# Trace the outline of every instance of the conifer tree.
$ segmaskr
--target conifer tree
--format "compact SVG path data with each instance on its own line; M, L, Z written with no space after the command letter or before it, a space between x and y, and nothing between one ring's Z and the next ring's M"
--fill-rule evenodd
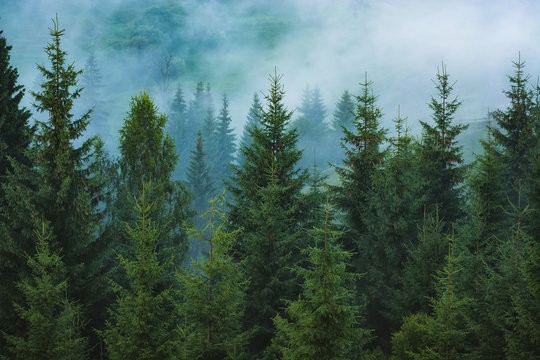
M132 226L126 224L128 235L135 249L133 258L117 255L127 280L126 286L118 283L113 284L114 291L118 294L115 307L110 310L111 319L107 324L107 329L101 333L111 360L124 359L176 359L180 351L179 339L175 333L175 328L178 320L173 311L175 302L173 298L175 288L167 288L163 289L161 285L172 271L171 262L160 262L159 257L159 234L162 228L150 218L151 211L154 204L149 201L149 185L143 184L135 205L138 216L136 224Z
M202 216L207 208L210 201L215 194L215 189L213 179L206 161L206 153L204 150L204 144L201 133L199 130L197 137L197 141L195 149L192 152L187 173L187 182L186 184L189 191L191 191L193 198L193 207L198 216Z
M32 253L32 246L28 243L21 249L20 242L10 234L9 227L14 235L25 233L26 238L32 238L32 231L35 227L34 221L27 216L33 212L27 212L29 204L22 206L22 197L30 199L22 193L27 189L8 185L10 178L20 173L19 169L31 166L31 157L28 153L34 130L29 124L30 112L19 104L24 96L23 86L18 84L18 71L10 65L10 52L12 47L8 45L0 29L0 237L4 240L0 241L0 287L0 314L0 329L13 333L17 324L16 317L11 308L11 302L21 300L15 285L19 279L20 268L24 266L21 257L24 252ZM19 209L21 216L14 216L13 209ZM0 337L0 349L4 343ZM26 180L31 181L32 175ZM14 207L9 206L9 201Z
M329 128L325 121L327 111L318 88L311 90L307 86L303 95L302 104L298 110L303 114L295 120L293 125L297 130L299 134L299 138L298 147L304 151L304 156L299 163L299 167L307 168L311 162L311 154L314 150L326 148L328 141ZM322 164L328 163L327 153L323 151L318 151Z
M62 360L75 359L87 359L87 339L80 336L83 323L81 316L80 306L66 298L66 290L68 286L66 279L66 269L59 253L51 250L52 234L43 220L40 231L35 231L36 241L36 250L35 255L29 256L27 261L31 272L30 278L19 281L18 286L24 296L24 304L14 304L16 313L25 323L24 335L20 336L11 335L4 332L4 337L7 343L7 350L13 355L7 358L19 359L38 360L58 359Z
M114 208L113 220L110 224L110 234L115 237L118 250L124 255L132 251L132 247L122 234L122 224L126 222L132 224L136 218L136 214L126 206L132 196L139 196L143 183L150 181L154 184L149 190L148 196L154 204L151 216L162 224L163 228L160 234L159 248L162 262L174 255L174 262L178 265L182 263L188 244L187 237L182 223L190 217L189 203L190 199L184 184L180 180L172 181L171 177L178 158L174 150L175 146L169 134L164 132L167 120L166 116L160 113L147 92L143 92L138 96L134 96L131 101L129 110L124 125L120 131L120 150L121 156L119 160L120 176L120 187L117 195L110 206Z
M242 349L246 341L246 336L241 330L241 321L243 316L245 291L247 284L241 265L233 260L231 253L233 245L239 235L239 231L228 232L224 231L225 215L219 208L223 206L223 196L216 196L211 202L210 209L203 216L208 218L207 228L200 230L193 229L194 236L208 243L209 248L206 259L192 261L192 271L184 270L180 276L181 280L181 293L183 301L179 311L184 315L187 327L183 328L185 345L189 358L214 360L231 359L236 359L243 353Z
M216 135L216 146L217 150L214 169L214 173L217 178L222 180L217 185L221 187L222 182L227 180L231 174L230 163L234 161L235 156L235 136L231 127L231 119L229 113L229 101L224 94L222 106L217 120Z
M218 145L219 140L217 134L217 126L218 128L217 120L215 117L214 111L212 107L208 107L204 121L202 125L201 130L203 141L206 146L208 163L209 167L213 173L217 175L215 169L218 165L218 160L217 162L219 152Z
M384 168L375 172L370 180L376 185L369 194L363 217L367 231L361 239L366 256L359 256L370 263L363 268L366 273L361 280L359 287L366 295L366 326L374 331L376 342L381 348L389 350L391 333L397 330L401 322L401 318L406 309L401 301L402 272L407 256L407 247L414 243L417 235L417 228L422 224L419 216L422 200L421 187L418 165L414 157L416 145L408 134L404 119L400 117L399 107L397 116L394 120L396 128L396 137L390 138L391 148L387 153Z
M284 339L282 349L284 359L344 359L349 358L351 350L360 348L367 332L358 327L358 307L353 304L354 296L349 286L353 283L353 279L357 275L346 272L346 262L352 256L349 252L342 250L340 245L336 243L340 236L340 232L328 230L328 200L327 198L324 224L322 228L312 229L309 234L315 242L301 252L309 258L307 267L297 267L296 271L303 282L302 291L297 300L293 301L287 301L286 318L277 315L274 320L279 333Z
M445 222L441 220L436 209L435 216L425 214L424 222L418 230L417 240L413 244L408 244L407 255L407 259L405 262L402 281L403 297L405 312L407 314L419 313L430 314L429 298L435 298L435 286L433 279L437 275L437 271L441 270L444 263L447 239L443 230L445 227Z
M351 132L353 129L353 121L355 117L354 112L354 107L355 109L353 98L347 89L345 90L341 96L337 104L336 103L336 108L333 114L332 125L333 131L337 134L336 138L340 138L342 133L342 127L344 127Z
M354 125L353 132L345 129L341 144L346 156L343 162L344 167L335 167L341 182L340 186L334 188L336 193L335 198L337 205L344 211L346 224L351 228L351 235L344 239L345 250L356 251L360 248L358 244L353 244L351 238L357 238L366 232L366 224L361 220L366 207L369 194L372 188L372 179L376 170L383 160L384 154L380 147L387 130L380 128L381 110L376 104L376 98L371 91L372 81L367 81L367 73L366 78L361 85L363 89L361 95L356 97L356 103Z
M180 159L175 169L173 176L175 180L183 178L184 174L187 169L187 162L186 160L188 152L192 150L186 146L191 143L190 136L195 135L189 127L187 112L188 108L184 97L183 90L180 84L178 84L173 101L171 105L171 114L169 123L169 131L176 145L175 150Z
M446 67L443 63L440 70L438 67L435 84L437 94L431 97L429 108L433 111L432 118L435 124L431 125L425 122L420 122L423 129L423 140L421 154L423 166L421 168L425 186L425 202L429 213L433 213L437 207L441 218L449 224L454 222L462 216L461 200L462 196L462 190L458 185L463 182L466 168L463 164L462 147L457 145L457 137L469 126L460 124L456 125L452 124L455 114L462 102L456 98L452 99L453 84L449 80L449 76L446 71Z
M81 139L89 122L90 110L77 119L73 114L73 108L82 91L76 84L81 72L76 70L74 64L67 65L67 53L61 49L61 39L65 32L59 28L58 21L53 21L53 27L49 30L52 40L45 49L50 62L50 67L38 65L43 78L40 91L32 93L36 110L47 115L47 121L37 121L37 137L31 155L32 167L21 166L11 177L5 189L7 198L11 199L6 210L10 218L5 235L10 241L12 266L10 271L23 280L30 270L21 260L25 253L30 255L34 253L34 240L30 230L36 227L38 218L42 218L49 224L52 235L51 249L55 251L62 249L68 284L67 292L69 301L80 301L83 314L88 317L89 323L82 331L85 336L92 336L91 327L100 327L102 304L106 297L103 287L104 263L108 254L103 239L96 236L97 224L100 217L99 203L103 186L101 175L94 166L97 138Z
M296 147L298 135L295 129L288 127L292 113L286 109L283 103L284 92L280 82L281 77L275 74L270 77L271 85L269 94L265 96L266 106L261 112L260 124L249 130L251 145L239 149L246 159L242 164L233 166L233 176L229 188L234 201L230 206L230 222L233 227L243 228L243 235L236 246L237 258L245 258L245 272L251 276L250 286L247 290L244 329L252 331L252 337L248 346L248 353L251 358L260 357L274 335L275 330L271 319L280 311L283 305L282 299L291 299L295 291L295 281L290 269L299 258L295 255L301 247L296 238L299 231L300 211L299 207L300 193L306 178L306 172L296 168L302 153Z
M23 86L18 84L18 71L10 65L10 52L12 47L7 44L6 38L2 36L2 32L0 29L0 139L0 185L4 182L4 176L12 169L9 158L11 157L18 162L28 165L30 160L25 153L29 146L32 139L33 130L28 121L31 115L29 111L20 105L20 103L24 95L24 90ZM2 190L0 186L0 195L2 194Z
M252 103L249 111L247 116L247 120L244 126L238 149L242 148L246 148L250 146L252 140L249 131L257 125L259 125L261 117L261 109L262 109L258 94L256 92L253 97ZM246 160L242 152L239 150L237 153L238 164L242 164Z
M504 177L506 181L505 187L511 203L515 204L517 200L517 190L519 181L523 186L531 172L531 159L537 144L534 131L536 127L534 111L533 95L528 86L529 77L524 74L525 63L519 56L517 61L512 63L515 70L513 75L508 77L510 84L510 89L503 92L511 103L505 110L497 110L492 113L497 125L492 132L497 145L500 149L503 166L505 170ZM522 200L526 204L528 200L525 196Z

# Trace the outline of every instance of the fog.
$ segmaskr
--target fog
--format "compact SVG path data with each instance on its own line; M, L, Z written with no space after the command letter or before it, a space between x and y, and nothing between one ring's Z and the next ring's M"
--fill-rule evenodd
M90 51L94 51L103 76L102 94L107 100L107 111L111 130L114 134L121 126L129 105L129 98L146 88L153 94L162 111L166 112L177 83L181 83L188 102L198 79L210 83L217 109L222 94L226 92L230 99L233 124L240 135L254 92L267 92L269 75L276 69L283 77L287 104L291 110L299 107L302 90L308 85L320 88L330 116L341 93L348 88L354 95L359 93L359 83L367 72L384 113L384 125L390 127L399 103L412 129L418 129L417 120L428 120L430 115L427 103L434 92L433 80L441 61L445 63L452 80L456 81L455 94L464 101L456 120L467 122L482 118L488 110L502 107L507 103L502 90L508 87L507 74L512 73L512 60L516 60L519 52L527 64L526 71L535 80L540 71L540 21L540 1L430 1L364 0L316 1L312 0L248 1L174 1L83 0L0 0L0 28L12 47L12 64L19 69L21 83L34 91L39 81L35 63L45 64L43 49L49 40L48 29L52 24L50 19L58 14L60 27L66 29L63 48L78 68L83 68ZM129 17L140 16L136 10L179 3L181 10L181 27L164 29L163 24L152 24L152 18L138 19L149 23L139 27L157 36L138 49L117 47L124 30L118 25L134 26ZM171 81L167 99L161 95L158 84L153 78L159 58L172 53L186 63L178 78ZM24 101L29 108L32 100L28 93Z

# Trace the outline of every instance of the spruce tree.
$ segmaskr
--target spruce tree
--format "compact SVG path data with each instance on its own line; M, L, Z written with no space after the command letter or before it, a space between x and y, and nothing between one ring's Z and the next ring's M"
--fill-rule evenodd
M150 216L154 203L149 202L149 185L143 184L135 206L138 216L136 224L131 226L126 224L128 236L135 249L133 257L126 257L119 254L117 256L126 278L126 285L113 283L114 290L117 294L116 305L110 311L111 320L107 322L107 329L101 333L111 360L124 359L177 359L180 352L179 338L175 333L175 328L179 318L173 312L175 304L173 296L174 288L162 288L162 284L173 271L171 261L163 262L159 261L159 240L162 227L152 220Z
M437 207L441 218L449 224L454 222L462 217L463 213L461 205L462 191L458 185L464 181L466 168L463 164L463 158L462 147L457 145L457 137L469 126L460 124L456 125L452 124L455 114L462 102L452 96L454 84L450 83L448 74L446 71L446 67L443 63L441 68L437 70L437 80L433 82L438 93L430 99L429 108L433 111L432 118L435 124L431 125L426 122L420 122L423 129L423 139L421 152L422 162L422 176L424 180L425 192L425 202L429 213L433 213Z
M88 56L81 78L84 89L81 98L86 108L92 108L92 112L90 126L102 137L107 140L106 143L113 141L113 139L110 135L110 129L107 123L108 114L105 110L106 102L103 97L101 91L103 87L101 71L98 65L95 53L92 49Z
M162 225L164 230L160 232L160 261L164 261L174 255L175 264L180 265L187 250L188 245L187 236L182 224L191 216L189 208L190 198L182 181L171 181L172 172L175 168L178 157L174 151L175 145L169 134L164 131L168 117L160 113L147 92L143 92L138 96L134 96L131 101L129 110L124 125L120 131L119 188L116 196L110 205L114 209L109 234L115 237L118 251L124 254L132 252L133 248L122 233L122 224L126 222L132 224L138 216L127 206L130 198L139 196L144 182L152 181L153 185L147 195L154 203L151 216Z
M12 168L9 158L21 163L28 165L30 161L25 153L29 146L32 139L33 129L29 124L30 112L19 104L24 96L24 90L23 86L18 84L18 71L10 65L10 52L12 47L7 44L6 38L2 36L2 32L0 29L0 139L0 184L4 183L4 177ZM3 193L0 187L0 195Z
M176 146L175 150L180 159L176 167L173 175L173 179L183 179L186 170L188 153L192 149L188 148L188 144L191 143L189 136L194 135L188 124L187 111L188 110L186 102L184 98L183 90L180 84L178 84L173 101L170 107L171 111L170 120L168 124L169 126L169 131L174 141Z
M200 130L197 135L197 141L195 149L190 153L192 153L187 171L187 180L186 184L189 191L191 191L193 198L193 207L199 217L200 216L205 213L209 203L215 194L215 188L213 178L206 161L206 153L204 149L204 144Z
M246 148L250 146L252 140L249 131L253 128L260 123L261 115L261 109L262 109L259 97L257 93L255 93L252 101L250 109L248 113L246 122L244 125L238 149L242 148ZM237 153L238 164L242 164L246 159L240 149Z
M503 166L505 170L504 177L506 181L505 188L511 202L515 204L517 200L517 190L519 181L524 186L531 172L531 161L537 142L534 131L536 127L534 110L533 95L528 86L529 77L524 74L525 63L519 56L517 61L513 62L514 74L508 77L510 84L510 89L503 92L511 103L505 110L497 110L492 113L497 125L494 129L493 133L497 146L500 150ZM527 204L527 200L525 196L522 200Z
M344 127L351 132L353 128L353 121L355 117L354 112L354 101L351 95L348 90L345 90L341 96L337 104L336 103L336 108L333 114L332 124L332 128L336 135L336 139L340 139L342 132L342 127Z
M35 227L35 219L31 219L28 215L33 213L28 207L33 207L27 200L31 198L22 193L35 190L18 187L9 178L20 177L20 169L30 167L32 156L28 153L34 130L29 124L30 112L20 105L24 92L23 86L18 84L18 71L10 65L10 54L11 48L0 30L0 237L4 240L0 241L0 287L0 314L0 329L13 333L18 323L15 315L11 309L11 302L21 300L20 294L15 285L19 279L19 270L25 267L24 262L21 258L24 252L32 253L31 240L21 249L20 235L24 234L27 239L32 239L32 232ZM20 216L15 216L14 209L18 209ZM32 176L28 176L27 182L32 181ZM4 345L0 337L0 349Z
M401 322L401 318L405 310L402 300L402 270L407 258L407 247L414 243L417 235L417 229L422 220L419 216L422 201L421 184L418 180L419 176L418 164L414 157L416 145L408 134L404 119L400 117L399 107L397 116L394 120L396 128L396 137L389 139L391 147L386 156L383 169L375 172L370 180L375 185L370 192L363 216L367 231L361 238L366 255L360 257L369 264L363 268L366 273L360 282L359 288L366 294L366 326L373 330L377 345L389 351L391 333L397 330Z
M222 180L217 183L220 188L222 183L228 179L231 174L230 163L234 162L235 154L235 136L231 127L231 119L229 113L229 101L224 94L223 99L222 107L217 118L216 137L216 146L217 150L214 169L213 170L216 177Z
M282 299L291 299L295 291L295 281L290 269L298 259L296 255L301 245L297 243L296 235L299 231L300 212L299 203L306 176L306 172L296 168L302 153L296 147L298 135L294 128L288 128L292 114L283 104L284 91L280 83L281 76L270 76L271 85L269 94L265 96L266 106L261 112L260 124L249 130L252 144L239 149L246 159L242 164L233 166L233 175L229 188L233 201L230 207L230 226L243 228L244 234L236 245L236 257L245 259L245 272L251 276L251 286L247 289L246 302L247 306L244 321L244 329L252 331L253 335L248 346L249 358L260 357L274 335L275 330L271 319L280 311L283 305Z
M20 166L13 174L4 188L9 203L5 210L9 215L9 221L6 225L5 237L10 239L10 274L24 279L30 271L22 259L25 253L30 255L34 254L32 231L41 217L49 224L52 235L51 250L56 251L62 249L68 284L67 293L69 301L79 301L84 314L90 322L82 331L85 336L92 336L91 327L101 327L102 304L106 301L107 295L103 290L104 265L107 255L105 240L97 236L97 224L101 216L99 206L103 184L101 175L94 166L97 138L81 139L89 122L90 110L76 119L73 114L73 108L82 91L76 85L82 71L77 71L74 64L67 65L67 53L61 49L61 40L65 30L60 30L56 19L50 32L52 40L45 49L50 62L50 67L38 65L43 78L40 91L32 93L36 110L46 115L46 121L37 121L37 135L34 147L30 153L32 166ZM17 297L11 299L19 302Z
M306 267L299 267L295 269L302 281L302 291L297 300L293 301L287 301L286 318L277 315L274 321L284 344L281 348L284 359L348 359L353 348L357 352L368 333L358 327L358 306L353 305L354 299L353 293L350 287L356 275L346 271L346 263L352 254L343 250L337 241L342 233L328 229L328 201L327 199L324 225L320 228L311 230L310 235L315 242L301 252L309 258Z
M182 303L180 307L180 313L184 315L185 323L183 330L186 352L183 356L195 359L221 360L226 359L236 359L243 353L242 349L246 341L246 336L241 330L241 323L245 305L244 300L247 283L240 263L235 262L231 255L234 243L239 235L239 231L228 232L224 230L225 214L218 209L223 206L223 196L217 196L210 202L210 208L206 213L201 215L208 218L207 227L200 230L193 229L193 235L208 244L208 251L205 259L192 261L192 270L184 270L180 276Z
M18 281L18 286L24 297L24 304L14 304L16 314L25 322L24 332L23 336L15 336L4 332L3 335L7 343L7 349L12 355L6 358L35 360L72 359L87 359L87 339L81 336L83 322L79 305L67 299L66 292L68 286L66 268L59 253L51 251L52 234L43 220L40 231L35 231L36 243L36 250L34 256L28 256L28 265L31 271L30 278Z

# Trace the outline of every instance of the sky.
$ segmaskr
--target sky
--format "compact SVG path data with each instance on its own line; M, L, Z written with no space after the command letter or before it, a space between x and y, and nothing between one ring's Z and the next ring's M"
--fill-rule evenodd
M454 92L463 103L456 116L458 123L483 118L489 109L502 108L508 103L502 91L509 86L507 75L512 73L512 62L521 57L534 85L540 72L540 1L526 0L455 1L393 0L277 0L272 2L241 0L176 1L188 10L185 31L193 41L212 36L220 41L202 54L208 67L199 80L211 82L216 102L224 91L230 98L233 123L239 135L244 123L254 91L265 93L269 85L268 76L276 69L283 77L287 106L293 110L299 106L302 92L306 85L318 86L331 115L342 92L347 88L354 94L360 94L359 82L367 75L374 83L374 91L384 115L383 124L389 128L400 104L402 116L407 116L412 130L418 129L418 120L430 120L430 111L427 104L435 92L433 80L444 62L451 80L455 81ZM69 58L80 68L84 66L88 50L88 39L105 27L109 14L120 7L141 2L138 0L85 0L77 1L57 0L0 0L0 28L12 46L12 64L19 69L21 83L30 88L38 82L35 63L44 63L43 48L48 40L49 20L58 13L61 27L66 29L65 46ZM112 131L119 129L128 109L130 97L140 92L148 83L137 82L142 76L144 60L119 52L96 49L98 62L104 73L106 91L115 98L110 121ZM237 35L252 30L238 18L255 8L275 16L284 16L291 24L270 48ZM178 79L190 95L196 79L189 74L184 74ZM168 110L168 100L157 100L164 112ZM29 107L32 100L28 95L25 100Z

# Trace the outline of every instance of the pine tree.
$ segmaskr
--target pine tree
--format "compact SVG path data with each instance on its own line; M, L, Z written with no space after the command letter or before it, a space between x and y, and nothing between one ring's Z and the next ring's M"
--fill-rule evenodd
M183 329L186 352L185 357L210 360L235 359L241 354L246 341L246 336L241 330L241 322L244 310L244 300L247 283L240 264L235 262L231 255L233 245L239 235L239 231L228 232L224 231L225 215L219 208L223 206L223 196L216 196L211 202L210 209L203 216L208 217L208 223L206 228L201 230L192 229L194 236L208 243L209 249L207 256L204 260L192 260L192 271L186 270L181 274L181 293L183 300L180 313L184 315L186 324Z
M182 88L180 84L178 84L173 101L171 105L171 114L169 124L169 131L174 141L176 146L175 150L180 159L173 174L173 179L180 179L184 177L185 172L187 169L187 163L186 159L188 156L188 152L192 150L186 146L191 142L189 136L194 135L189 127L187 115L187 105L185 101Z
M136 214L126 206L130 198L139 196L143 183L150 181L154 184L147 195L154 203L151 216L162 224L163 230L160 234L159 248L162 255L160 262L173 256L175 264L180 265L187 250L187 236L183 227L183 222L191 216L189 209L190 198L184 185L180 180L172 181L171 177L178 158L174 150L175 146L169 134L164 132L167 120L166 116L160 113L147 92L143 92L138 96L133 97L130 104L130 108L120 133L120 150L121 156L119 160L120 175L120 187L117 195L110 206L114 208L113 220L110 225L115 231L108 232L115 237L121 253L132 252L132 247L121 234L121 227L124 222L132 224L136 218Z
M318 88L311 90L307 86L303 95L302 104L299 111L303 114L293 122L293 126L296 127L300 136L299 138L298 147L303 150L305 156L299 163L299 167L307 168L311 162L311 154L314 149L323 149L327 146L328 140L329 128L325 121L327 111ZM330 159L326 157L326 152L320 151L321 163L326 164Z
M355 117L354 112L354 107L355 109L353 98L347 89L345 90L341 96L337 104L336 103L336 108L333 114L332 125L333 130L336 134L336 138L340 138L342 133L342 127L344 127L351 132L353 129L353 122Z
M493 111L493 117L498 125L494 129L493 134L497 145L500 149L503 166L505 170L506 190L511 202L515 204L517 200L517 191L518 183L525 184L527 178L531 172L531 164L530 160L537 144L534 131L536 127L534 112L533 96L528 86L529 77L524 74L525 63L519 56L517 62L513 62L514 74L508 77L510 82L510 90L503 91L511 103L506 109ZM523 197L524 205L528 200Z
M24 336L18 336L3 334L7 344L7 350L17 359L39 360L54 359L87 359L87 339L80 335L83 324L81 317L80 306L66 298L66 290L68 286L65 266L58 252L51 252L52 235L43 220L40 231L35 231L36 241L36 254L27 258L28 265L31 270L31 278L19 281L18 286L24 296L25 304L15 304L15 312L25 322Z
M214 169L214 173L217 178L220 179L218 186L220 186L222 182L227 180L231 174L230 163L234 162L235 154L235 136L232 128L231 127L231 119L229 113L229 102L225 94L224 96L221 110L217 119L216 137L217 143L216 142L217 154Z
M258 94L254 93L253 100L250 109L247 116L247 120L244 126L238 149L242 148L246 148L250 146L252 141L250 134L250 130L256 126L260 124L261 114L261 109L262 109ZM238 151L237 156L238 162L241 166L246 159L241 151Z
M206 162L206 153L204 150L204 144L201 133L199 130L197 137L197 141L195 149L192 152L187 173L187 187L193 196L193 207L199 217L201 216L207 208L210 201L215 194L215 189L213 179Z
M83 335L92 337L91 327L100 327L101 305L108 295L102 291L104 264L108 252L102 238L96 236L97 224L101 216L99 206L103 186L101 174L92 170L97 142L96 138L81 139L88 125L90 110L77 119L73 115L73 108L82 91L76 87L81 71L75 70L74 64L67 65L66 52L61 49L61 40L65 30L60 30L56 19L50 32L52 40L45 49L50 62L50 67L38 65L43 78L40 91L32 93L36 110L47 115L47 121L37 121L38 131L34 147L29 154L32 163L31 167L19 166L4 188L9 204L6 209L10 220L6 225L5 237L10 239L10 275L24 279L29 273L29 269L22 260L25 253L31 255L35 252L31 229L35 229L39 217L49 223L52 236L51 250L56 251L62 248L69 286L67 292L69 301L80 301L83 314L90 320L83 330ZM21 302L15 293L14 301Z
M275 74L270 77L271 85L269 94L265 96L266 108L261 110L260 124L248 130L252 141L250 145L239 149L246 159L242 164L233 166L233 175L229 188L234 201L230 206L230 222L233 227L243 228L244 234L237 244L237 258L245 258L245 272L251 276L251 284L247 291L246 300L247 306L243 329L252 331L253 335L248 348L250 358L261 356L264 349L269 345L275 331L271 319L279 312L283 305L282 299L291 299L295 291L295 283L290 268L298 259L296 255L301 245L297 243L296 236L299 230L300 212L299 205L300 193L306 178L306 172L296 168L302 154L296 147L298 135L294 128L288 128L292 113L286 109L283 103L284 92L280 82L281 77Z
M219 152L218 145L219 140L217 134L217 126L218 128L217 120L215 117L214 111L212 107L208 107L204 121L201 128L203 141L206 145L208 164L213 174L217 174L214 169L219 166L218 161Z
M111 321L107 323L107 329L101 333L111 360L122 359L176 359L180 351L179 339L175 334L175 328L178 320L173 311L175 302L173 296L174 288L167 288L163 289L161 285L172 271L170 260L164 263L159 260L159 248L158 244L162 228L152 220L150 216L154 203L150 203L148 195L150 190L148 185L143 184L136 202L136 210L138 214L138 220L134 226L127 225L127 233L135 249L134 258L124 257L118 253L118 259L125 273L127 285L113 284L114 290L118 295L115 307L110 310Z
M28 121L31 115L29 111L20 105L20 103L24 95L24 90L23 86L17 84L18 78L18 71L10 65L10 52L12 47L8 45L0 29L0 139L0 185L4 182L4 177L8 171L12 171L12 167L9 159L10 157L19 162L28 165L30 161L25 153L29 146L32 139L33 130ZM2 195L2 190L0 187L0 195Z
M277 315L274 321L284 344L281 349L284 359L348 359L351 350L361 348L361 344L368 333L358 327L358 307L353 305L354 295L349 287L356 275L346 271L346 263L352 254L341 249L340 245L336 243L341 234L336 231L328 230L328 200L327 198L324 226L318 229L313 229L310 234L315 243L301 252L309 258L307 267L297 267L296 272L303 281L302 292L296 301L287 301L286 315L288 319Z
M389 139L391 146L384 163L384 168L374 173L371 182L375 185L367 198L367 202L363 217L367 231L362 238L366 255L360 257L369 264L363 268L366 273L360 282L359 288L366 294L366 326L373 330L377 345L389 351L391 333L397 330L401 322L401 317L406 310L401 300L402 286L402 270L407 258L407 247L414 242L417 235L417 229L422 220L418 216L422 201L421 186L418 180L419 176L418 164L414 157L416 145L408 134L407 130L398 108L398 114L394 121L396 125L396 137Z
M18 76L18 71L10 65L10 54L11 48L0 30L0 238L4 239L0 243L0 294L0 325L0 329L13 333L18 323L15 315L11 309L11 302L21 300L15 285L19 278L19 272L24 262L20 258L24 251L32 254L32 247L30 243L21 250L20 243L17 239L24 234L27 239L32 238L32 231L35 227L33 219L29 219L28 201L26 207L21 204L22 197L29 199L23 192L25 188L9 185L10 179L20 173L20 169L31 166L31 157L28 153L34 130L29 124L30 112L20 105L24 92L23 86L17 84ZM13 203L13 209L19 209L21 216L15 216L8 202ZM15 237L10 234L9 227L14 235L20 235ZM0 337L0 348L4 347ZM31 181L32 177L30 175L26 180Z
M462 217L462 210L461 205L462 191L459 185L464 179L466 168L463 164L462 147L457 145L457 138L463 131L467 129L468 125L451 125L455 114L462 102L456 98L451 99L454 84L449 83L449 76L446 70L446 66L442 63L442 68L437 70L437 81L434 81L437 92L437 96L432 96L428 107L433 111L432 118L435 123L433 126L425 122L420 122L423 128L422 159L422 176L425 182L426 203L428 212L433 213L438 206L440 217L449 224L454 222Z

